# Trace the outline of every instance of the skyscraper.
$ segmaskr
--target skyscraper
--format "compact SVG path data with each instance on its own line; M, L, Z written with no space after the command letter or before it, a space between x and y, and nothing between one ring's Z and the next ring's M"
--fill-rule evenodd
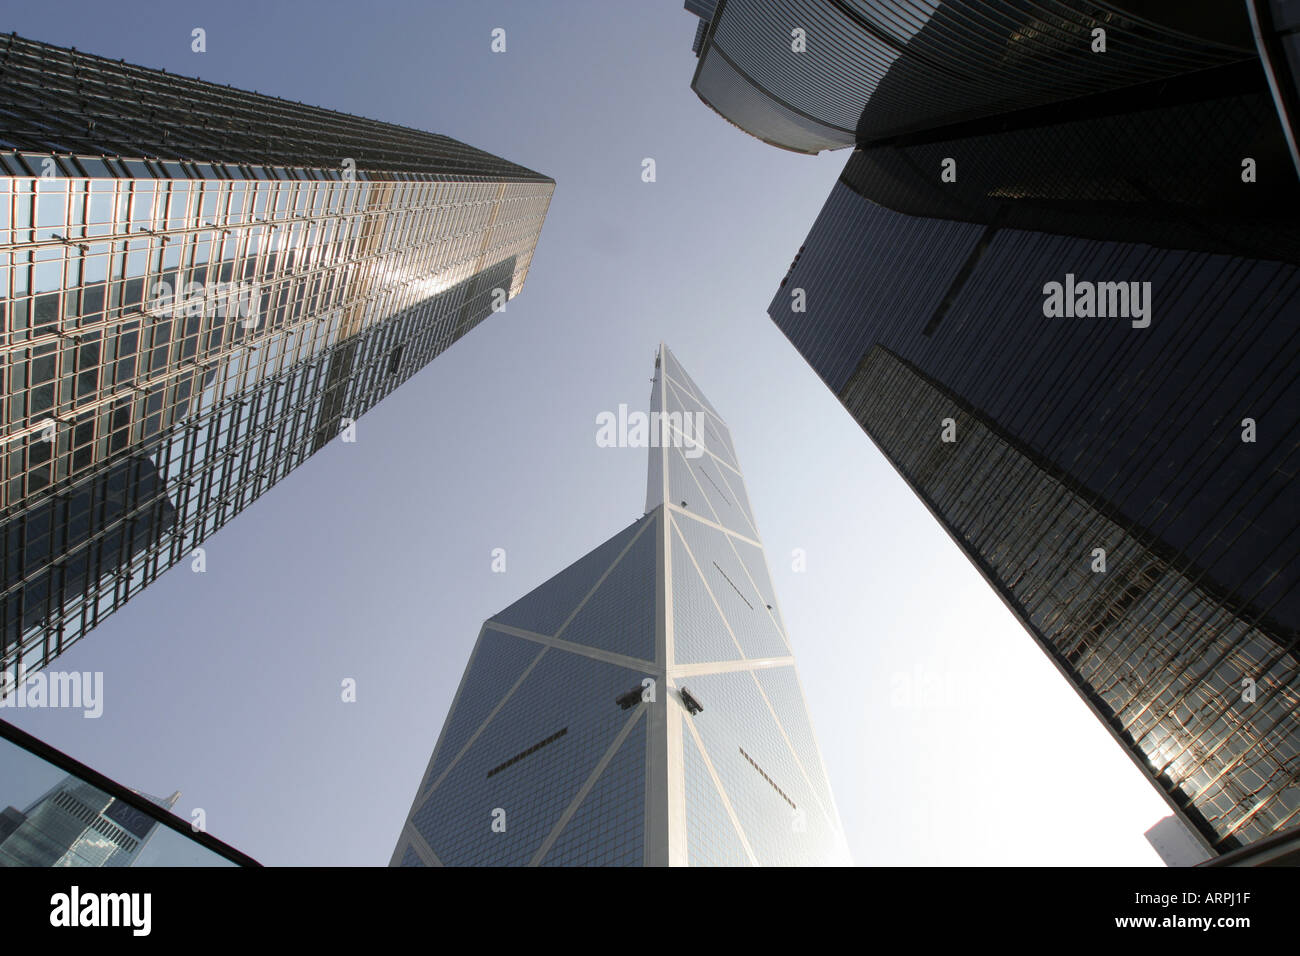
M1114 2L971 0L820 3L815 0L724 0L713 7L686 6L706 23L692 88L719 115L765 142L802 153L856 146L844 176L862 196L896 211L1009 228L1300 261L1290 209L1300 203L1290 100L1300 96L1294 78L1280 66L1270 73L1266 45L1256 42L1247 8L1125 0Z
M1150 85L1199 74L1211 87L1233 82L1235 74L1249 75L1251 85L1271 97L1288 129L1296 112L1287 106L1297 94L1293 44L1286 41L1298 19L1277 0L1254 0L1238 5L1172 4L1151 0L714 0L686 0L685 9L701 18L692 48L699 60L690 85L703 102L736 126L772 145L799 152L867 145L930 130L1014 115L1029 119L1030 110L1068 102L1086 111L1090 97L1123 88L1161 95Z
M201 543L331 439L348 431L358 417L522 289L555 183L545 176L447 138L8 36L0 39L0 339L5 399L0 409L0 549L5 561L0 606L0 667L28 672L42 666L175 563L193 557Z
M149 816L73 776L68 776L19 814L11 807L4 812L6 822L0 825L0 866L74 866L111 867L128 866L137 860L142 849L158 824ZM148 798L170 811L179 793L166 800Z
M1300 314L1300 203L1284 88L1270 85L1266 44L1257 45L1246 6L970 0L935 4L721 0L704 39L737 63L767 64L768 72L741 87L727 118L786 148L857 146L770 306L768 313L909 484L1208 852L1222 855L1300 825L1300 520L1293 480L1300 424L1296 314ZM781 139L757 121L773 95L821 123ZM760 56L805 24L810 55ZM1085 794L1087 784L1070 773L1066 756L1043 764Z
M0 867L81 867L257 865L255 861L195 827L195 821L182 819L171 813L180 795L179 791L164 800L129 790L4 721L0 721L0 842Z
M620 445L650 444L650 464L645 516L485 623L392 856L392 865L735 865L848 863L848 854L728 427L669 350L659 347L648 418L619 420Z

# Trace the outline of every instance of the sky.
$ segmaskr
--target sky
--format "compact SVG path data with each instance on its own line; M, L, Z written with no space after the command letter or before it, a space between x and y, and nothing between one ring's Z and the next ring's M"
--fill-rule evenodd
M645 499L646 449L597 447L598 414L647 407L656 346L665 340L730 426L850 849L858 865L1161 865L1142 834L1170 811L944 531L766 315L766 308L848 156L844 151L804 157L760 143L713 114L690 90L695 19L675 0L578 0L152 3L12 5L7 28L33 39L450 136L554 177L556 190L524 291L359 420L354 444L335 440L206 542L206 572L179 563L50 666L104 674L103 716L90 720L74 709L6 710L1 716L114 779L150 794L182 793L175 812L186 818L202 808L208 831L268 865L386 865L482 622L641 516ZM206 30L206 53L191 52L193 28ZM506 30L506 52L491 52L493 29ZM493 549L506 550L506 573L492 572ZM642 181L643 159L655 159L656 181ZM343 680L356 680L356 702L343 702ZM806 553L806 571L793 570L793 550Z

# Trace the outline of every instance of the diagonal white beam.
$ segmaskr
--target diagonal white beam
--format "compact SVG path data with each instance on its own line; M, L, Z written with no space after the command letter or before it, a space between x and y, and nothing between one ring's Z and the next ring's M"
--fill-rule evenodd
M638 670L653 672L656 667L654 662L555 637L550 637L543 634L493 622L489 625L492 629L546 646L567 652Z
M629 734L643 716L646 710L645 704L638 704L635 712L626 722L602 757L530 861L528 866L538 866L590 792L596 781L604 771Z
M549 649L543 648L493 708L484 720L461 748L436 781L421 798L416 799L418 806L422 807L428 800L496 715L504 706L522 684L545 655ZM411 812L412 817L416 811L415 806ZM453 714L448 714L449 722Z
M597 592L614 569L635 544L648 530L655 523L652 521L644 521L642 527L628 542L618 554L578 605L565 620L556 633L556 637L560 636L586 605L593 595Z
M728 620L708 583L682 532L676 526L675 518L673 523L673 529L677 534L692 565L711 602L717 610L721 621L742 659L745 658L745 653L734 633Z
M775 709L766 694L756 674L751 673L751 677L778 730L806 783L813 798L833 831L836 825L815 786L810 775L804 766ZM805 698L804 705L801 709L808 724L811 736L811 718L807 711ZM825 770L823 765L822 772L829 790L829 778L825 776ZM817 747L814 735L813 746ZM802 688L800 687L800 696L802 699ZM817 755L820 762L820 752Z
M754 867L760 865L722 783L705 746L692 721L687 719L684 723L696 746L714 786L747 856Z
M670 503L668 507L674 514L688 516L693 518L710 527L747 542L757 547L762 548L761 542L750 538L718 523L698 513Z
M793 666L795 662L794 656L782 656L729 661L715 661L674 665L669 668L669 676L674 678L699 676L752 670L783 666Z
M705 451L736 474L740 474L737 464L722 457L708 447L708 442L703 442L702 446ZM684 412L694 412L681 397L682 391L678 389L671 389L672 394L676 396L676 405ZM703 405L691 397L692 401L701 412L707 416L711 415ZM729 455L731 454L730 449L723 442L721 450ZM668 423L672 430L681 434L681 430L672 425L671 419ZM673 379L669 381L672 386L678 385ZM724 423L721 430L729 432ZM684 393L689 397L689 392ZM703 423L707 425L707 420Z
M793 649L782 625L783 620L775 609L776 605L775 584L771 582L773 606L766 609L774 627L787 650L793 653ZM765 601L766 597L751 574L747 562L742 558L739 550L729 537L729 543L738 560L742 570L756 593ZM760 547L758 559L766 565L765 550ZM770 583L772 578L770 568L765 567Z
M399 866L404 855L403 851L408 845L427 867L442 867L443 864L416 828L408 821L403 830L402 837L408 842L404 842L400 839L389 866Z

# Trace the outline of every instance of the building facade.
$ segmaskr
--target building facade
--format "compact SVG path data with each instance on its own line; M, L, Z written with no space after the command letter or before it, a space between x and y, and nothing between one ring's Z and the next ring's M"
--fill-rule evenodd
M1003 0L861 2L857 0L723 0L715 5L686 4L702 20L696 46L700 61L691 85L703 101L730 122L767 143L803 153L856 146L844 176L862 196L896 211L975 223L1300 262L1292 211L1300 201L1294 122L1300 92L1284 51L1294 38L1289 16L1262 1L1229 9L1197 4Z
M171 813L181 793L177 792L164 800L127 789L4 721L0 721L0 808L0 867L249 866L258 863Z
M1300 686L1296 646L1300 609L1300 523L1293 481L1300 428L1299 352L1300 271L1282 257L1297 247L1295 226L1270 258L904 214L878 204L857 188L855 153L768 308L772 318L943 525L1209 851L1223 854L1300 824ZM1117 236L1134 220L1124 214L1116 219Z
M647 436L651 444L646 512L642 518L484 624L392 857L392 865L846 865L848 853L728 427L669 350L662 345L657 356Z
M977 0L939 3L776 0L720 0L704 17L694 89L718 113L765 142L804 152L854 146L838 182L770 304L768 313L973 562L1210 855L1223 855L1282 834L1300 823L1300 584L1300 524L1293 479L1300 435L1297 318L1300 313L1300 190L1294 146L1294 16L1267 0L1234 6L1116 2Z
M1082 103L1097 94L1253 64L1258 82L1259 35L1246 8L1228 10L1208 4L1171 4L1150 0L849 0L688 0L684 8L701 19L693 47L699 60L691 85L702 101L734 125L772 145L799 152L870 145L913 133L1018 113L1067 101ZM1293 22L1280 3L1258 0L1251 5L1265 35L1277 38L1276 71L1283 89L1291 78L1282 49Z
M193 556L203 541L330 440L342 434L368 409L516 294L524 283L555 184L549 178L454 140L8 36L0 38L0 310L0 373L5 376L0 421L0 550L6 559L0 605L0 667L27 672L42 666L171 566Z
M119 867L133 865L158 823L149 816L75 777L69 776L48 791L21 813L11 806L0 815L0 866L79 867ZM177 794L166 801L149 798L170 811Z

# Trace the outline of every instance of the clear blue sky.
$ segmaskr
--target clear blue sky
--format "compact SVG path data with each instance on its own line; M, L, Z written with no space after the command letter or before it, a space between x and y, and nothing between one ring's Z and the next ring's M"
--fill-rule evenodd
M691 92L693 18L676 1L195 2L13 4L6 20L22 36L448 135L553 176L558 186L524 292L360 420L355 444L332 443L208 542L206 574L180 563L52 666L105 673L104 716L88 721L77 711L5 711L5 717L121 782L153 794L182 790L178 814L203 807L210 831L267 864L386 864L482 621L640 516L645 496L646 450L597 448L595 421L600 411L647 407L655 346L666 340L731 426L850 846L858 864L1159 864L1142 832L1168 811L1155 793L764 312L848 155L804 157L760 144L713 114ZM507 29L507 53L490 52L492 28ZM207 30L207 53L190 52L192 28ZM491 551L506 548L508 573L491 573ZM355 678L359 701L342 703L340 682ZM656 159L657 182L641 182L642 158ZM792 549L807 551L807 572L792 572Z

